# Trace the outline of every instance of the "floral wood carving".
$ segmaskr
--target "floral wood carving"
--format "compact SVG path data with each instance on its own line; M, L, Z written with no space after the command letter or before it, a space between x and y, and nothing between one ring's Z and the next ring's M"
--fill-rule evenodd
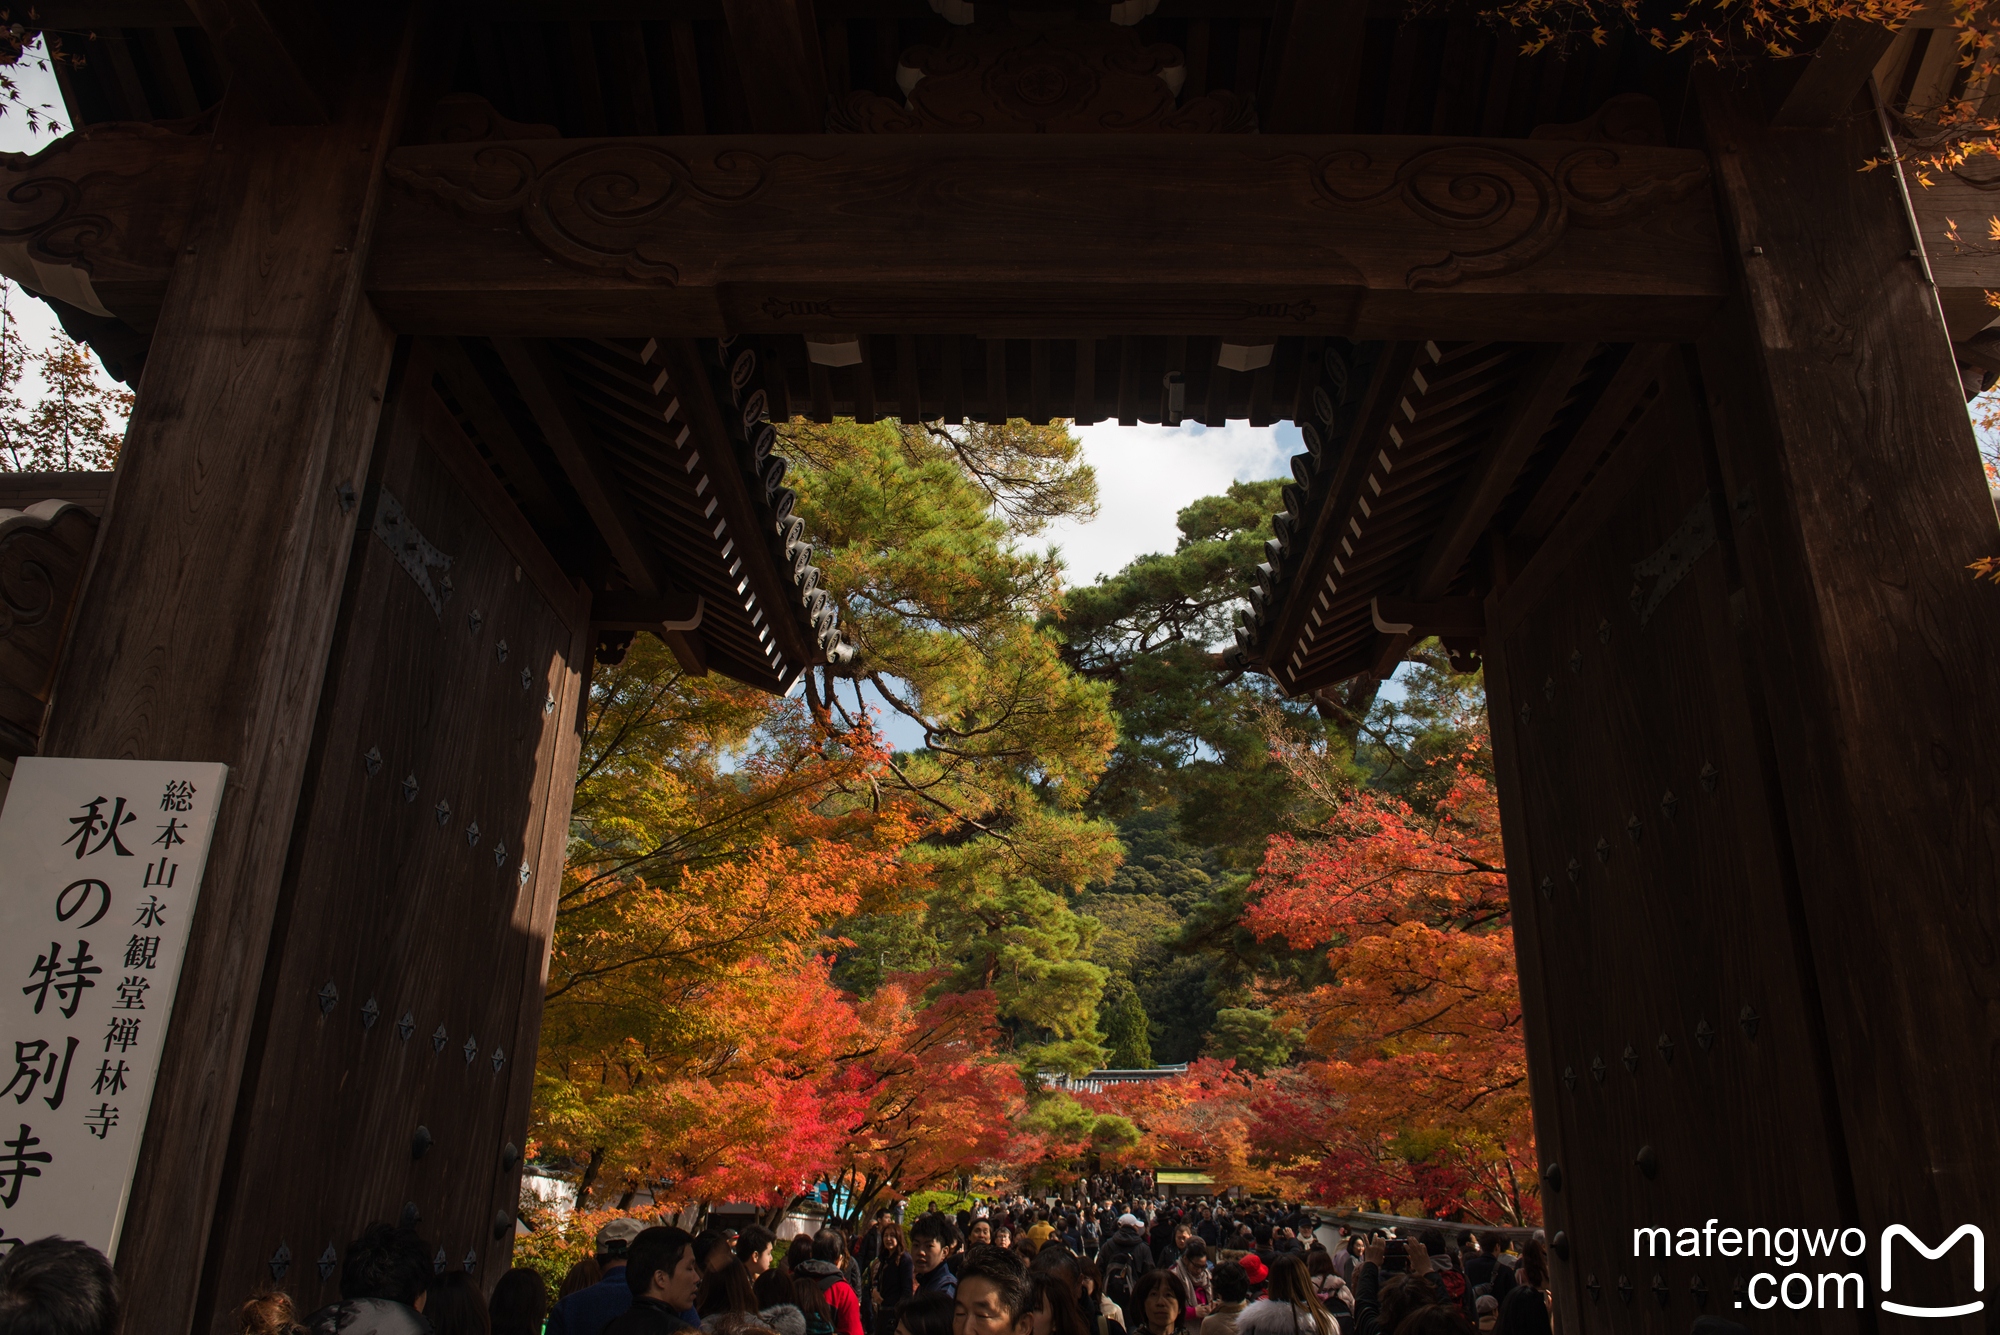
M1521 154L1491 143L1464 143L1427 150L1411 157L1379 163L1363 150L1345 150L1320 159L1312 178L1324 204L1343 210L1399 205L1433 227L1478 234L1479 246L1450 250L1435 261L1410 267L1404 278L1409 288L1433 288L1517 272L1547 256L1570 226L1594 229L1627 226L1705 186L1710 176L1705 165L1692 165L1670 177L1648 176L1634 180L1614 147L1595 144L1567 154L1551 170Z
M0 509L0 753L12 758L32 749L40 727L42 707L49 697L70 612L98 527L97 517L84 506L61 500L44 500L22 510Z
M661 223L690 199L714 206L740 205L755 199L769 185L773 166L792 154L771 158L732 147L697 160L648 144L597 143L542 165L525 151L504 144L478 149L466 163L409 165L392 160L387 170L393 179L477 215L519 214L526 234L550 257L583 270L666 285L677 283L680 273L669 254L673 237Z
M1005 26L955 29L942 45L912 48L902 56L897 77L909 96L905 103L863 91L836 100L828 120L830 130L857 133L1248 133L1256 128L1253 104L1232 92L1218 91L1177 103L1186 72L1182 52L1167 44L1142 42L1130 26L1080 22L1040 29Z

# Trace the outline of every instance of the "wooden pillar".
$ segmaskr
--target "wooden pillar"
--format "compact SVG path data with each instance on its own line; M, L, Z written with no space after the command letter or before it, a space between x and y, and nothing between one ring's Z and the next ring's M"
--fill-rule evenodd
M1700 354L1724 489L1734 505L1744 588L1738 633L1760 695L1817 983L1860 1225L1872 1233L1902 1223L1936 1245L1962 1223L1990 1227L2000 1214L1989 1104L2000 1065L1990 1038L2000 1020L2000 765L2000 700L1991 687L2000 641L2000 589L1974 582L1965 564L2000 547L1950 349L1919 267L1892 171L1857 170L1882 150L1874 112L1861 100L1829 129L1773 128L1745 90L1710 77L1697 88L1701 127L1714 161L1724 240L1737 268L1738 300ZM1952 1255L1950 1282L1907 1250L1897 1256L1899 1302L1972 1300L1970 1248ZM1990 1314L1928 1323L1934 1329L1985 1329Z
M348 27L357 62L340 79L346 94L323 125L279 126L250 98L233 91L218 122L186 244L172 275L96 555L46 724L43 753L56 756L220 760L232 767L118 1253L117 1270L147 1330L186 1330L194 1309L269 940L359 503L391 359L393 336L362 295L361 279L402 104L410 44L400 21Z

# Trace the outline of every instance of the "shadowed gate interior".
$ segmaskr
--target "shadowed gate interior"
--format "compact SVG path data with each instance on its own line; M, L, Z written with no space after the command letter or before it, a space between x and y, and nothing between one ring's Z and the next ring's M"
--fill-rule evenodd
M276 1281L309 1306L335 1291L328 1247L412 1204L439 1257L490 1284L508 1258L543 973L590 657L654 632L684 664L779 691L848 655L774 452L774 419L1296 421L1306 438L1232 655L1332 713L1364 702L1420 637L1487 666L1556 1298L1566 1331L1674 1331L1744 1300L1750 1262L1634 1255L1635 1226L1907 1226L1936 1242L1964 1222L2000 1224L1988 1101L1995 922L1994 603L1963 572L1996 537L1961 393L1983 377L1974 270L1933 294L1894 175L1855 171L1882 148L1870 77L1898 110L1935 104L1956 77L1942 8L1894 35L1843 19L1798 58L1723 78L1624 37L1523 56L1516 35L1360 0L1127 0L1115 5L899 0L699 0L389 11L330 38L307 10L243 0L74 0L42 11L89 59L59 68L79 136L7 167L8 265L141 393L48 715L7 720L48 754L226 758L233 773L117 1267L164 1329L212 1330L233 1297ZM1899 1301L1945 1306L1974 1292L1964 1251L1896 1281ZM1811 1330L1893 1330L1871 1306L1811 1313ZM206 639L168 617L185 586L213 591ZM178 712L88 704L143 699L165 679Z

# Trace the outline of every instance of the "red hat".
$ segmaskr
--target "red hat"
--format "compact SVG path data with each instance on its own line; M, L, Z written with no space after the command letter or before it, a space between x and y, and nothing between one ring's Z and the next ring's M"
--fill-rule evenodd
M1239 1263L1253 1286L1264 1284L1268 1277L1268 1270L1259 1257L1252 1253L1241 1257Z

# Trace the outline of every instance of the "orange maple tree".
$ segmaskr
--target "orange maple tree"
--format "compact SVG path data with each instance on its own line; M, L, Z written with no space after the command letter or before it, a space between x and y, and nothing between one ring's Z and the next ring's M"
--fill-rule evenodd
M1322 1197L1421 1201L1427 1213L1461 1210L1484 1221L1537 1216L1531 1118L1505 869L1486 737L1475 734L1454 753L1434 758L1408 798L1359 787L1322 756L1297 749L1281 755L1325 813L1316 825L1272 839L1244 921L1255 934L1300 949L1324 949L1334 982L1279 998L1282 1013L1298 1027L1311 1060L1257 1083L1252 1137L1299 1172Z

